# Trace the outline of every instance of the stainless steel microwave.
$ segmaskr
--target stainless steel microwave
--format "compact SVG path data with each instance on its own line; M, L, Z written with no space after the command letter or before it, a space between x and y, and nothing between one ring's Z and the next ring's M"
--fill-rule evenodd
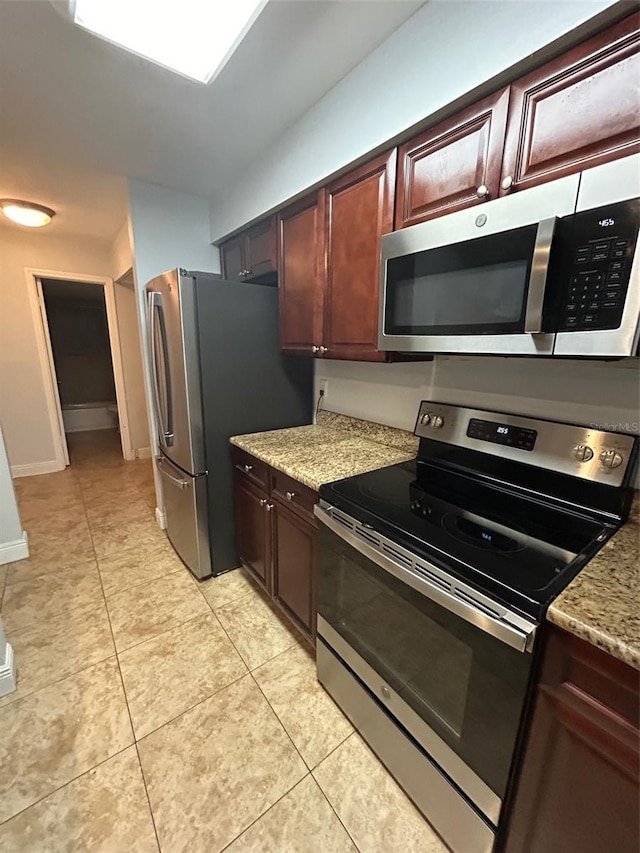
M379 332L378 349L402 352L567 356L580 357L621 357L637 355L640 331L640 252L636 251L640 219L640 155L635 155L383 236L382 243Z

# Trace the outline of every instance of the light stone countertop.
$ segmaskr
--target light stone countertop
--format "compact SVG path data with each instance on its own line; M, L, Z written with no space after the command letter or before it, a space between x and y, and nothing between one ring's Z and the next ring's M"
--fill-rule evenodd
M607 652L616 658L640 670L640 501L637 494L631 514L624 526L613 536L553 603L548 610L547 619L572 634Z
M337 428L321 425L310 425L299 427L231 437L231 443L316 491L326 483L412 459L416 454L393 447L382 445L361 437L353 436Z

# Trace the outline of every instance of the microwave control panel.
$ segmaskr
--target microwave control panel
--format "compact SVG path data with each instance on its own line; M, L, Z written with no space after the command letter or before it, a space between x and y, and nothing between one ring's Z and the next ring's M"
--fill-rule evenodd
M620 327L638 235L640 212L640 200L636 199L579 213L561 220L560 226L563 261L563 289L558 314L557 331L611 330Z

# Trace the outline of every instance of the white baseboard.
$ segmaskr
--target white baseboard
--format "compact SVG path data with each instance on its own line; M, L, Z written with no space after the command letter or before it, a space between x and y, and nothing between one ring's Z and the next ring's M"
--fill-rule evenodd
M56 460L51 460L46 462L33 463L24 465L15 465L11 466L11 472L13 479L17 478L57 472L65 469L65 465L60 463Z
M0 660L0 698L12 692L16 689L15 665L12 645L5 640L4 655L4 660Z
M25 530L23 532L22 538L20 539L3 543L0 543L0 565L2 565L24 559L29 557L28 536Z
M166 530L167 524L166 515L160 508L156 507L155 512L156 521L161 530Z
M137 459L151 459L152 455L151 447L143 447L135 450L135 455Z

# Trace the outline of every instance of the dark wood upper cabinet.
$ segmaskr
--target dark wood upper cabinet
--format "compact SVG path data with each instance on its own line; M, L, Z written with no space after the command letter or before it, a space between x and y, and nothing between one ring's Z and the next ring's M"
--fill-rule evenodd
M220 244L222 274L225 279L275 284L277 280L277 237L275 216L271 216Z
M267 277L277 276L277 241L276 218L272 216L247 230L245 247L246 257L246 266L249 273L245 280L250 281L259 281Z
M498 195L510 89L505 88L422 133L399 148L399 158L395 226L398 229L483 202Z
M505 839L497 848L508 853L555 853L561 851L637 853L640 839L639 755L638 713L639 707L637 671L581 640L552 626L544 654L531 727Z
M638 83L640 79L640 33L635 15L620 22L515 82L512 86L502 177L502 193L533 186L640 150Z
M221 266L223 278L231 281L240 280L244 280L243 275L246 268L244 257L244 248L245 238L244 234L240 234L227 240L220 245Z
M280 334L281 349L285 352L310 355L316 352L322 343L323 325L323 304L326 281L324 191L309 196L281 212L278 217Z
M380 271L380 236L393 230L394 189L397 157L394 149L330 184L326 189L327 255L327 281L323 343L325 349L324 356L334 358L385 361L388 354L377 351Z

